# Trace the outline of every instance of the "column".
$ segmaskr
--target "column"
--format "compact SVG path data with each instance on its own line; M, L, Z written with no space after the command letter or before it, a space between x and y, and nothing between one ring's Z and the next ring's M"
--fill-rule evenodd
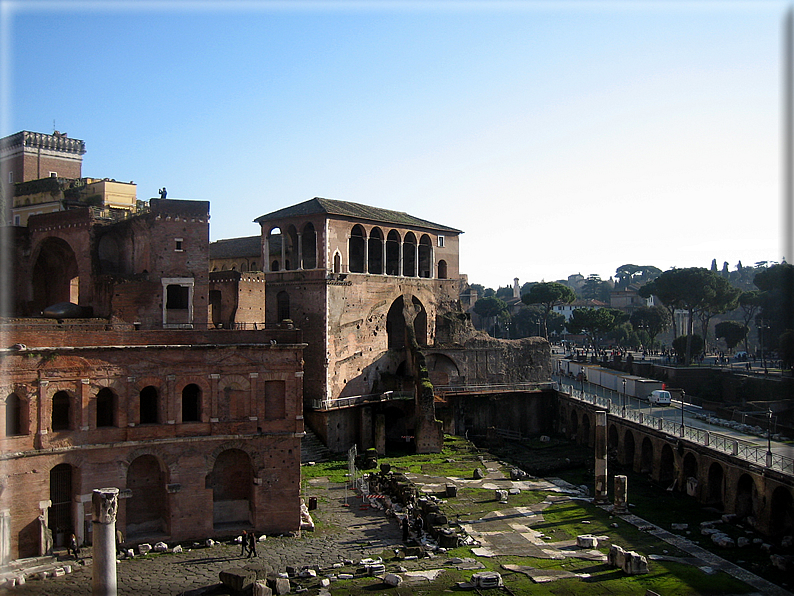
M94 490L92 495L93 517L92 523L93 535L92 596L117 596L117 584L115 538L116 517L118 505L118 488L102 488Z
M0 565L6 565L10 561L11 545L11 518L9 509L0 510Z
M51 500L44 500L39 502L40 515L38 517L40 525L39 550L39 556L45 556L51 554L53 545L53 539L52 532L48 526L48 510L52 505Z
M382 267L380 273L385 275L387 272L386 250L387 240L385 236L384 236L381 247L381 257Z
M624 514L628 512L627 503L628 505L627 490L627 476L623 475L616 475L614 478L614 501L613 514Z
M608 498L607 475L607 440L606 423L607 417L605 411L597 411L595 417L596 421L595 426L595 482L594 503L599 504L606 503Z
M298 261L295 267L296 270L304 270L303 261L302 238L302 232L296 232L297 244L297 257Z
M404 276L404 242L402 238L398 244L399 249L398 264L398 276Z

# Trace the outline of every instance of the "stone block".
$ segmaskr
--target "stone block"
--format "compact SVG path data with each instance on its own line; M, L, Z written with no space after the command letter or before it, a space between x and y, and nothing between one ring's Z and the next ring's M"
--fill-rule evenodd
M183 549L181 545L176 545L173 549L173 551L172 552L176 554L184 552L183 551Z
M649 573L648 565L646 557L639 554L633 551L626 552L623 570L627 575L636 575Z
M268 577L267 584L271 589L274 594L279 596L290 592L290 582L288 578L278 577Z
M272 596L273 593L271 588L267 584L266 580L257 580L253 585L253 589L252 596Z
M445 496L449 498L452 497L457 497L457 486L453 484L447 484L445 488Z
M609 565L615 567L622 568L624 564L626 554L624 549L620 546L612 544L607 556L607 560Z
M478 479L483 479L485 475L482 469L480 468L475 468L474 472L473 473L473 479L477 480Z
M138 550L139 554L144 555L150 552L152 549L151 545L147 543L143 543L139 545L138 546Z
M506 490L497 489L496 491L495 489L495 500L502 502L503 501L507 501L508 494Z
M256 575L254 571L238 568L224 570L219 572L219 576L221 583L235 591L240 592L246 589L256 581Z
M399 586L403 580L401 576L391 573L387 573L384 577L384 583L391 586Z
M503 584L501 576L498 572L486 571L484 572L479 572L472 575L471 582L475 587L482 588L492 588L501 587Z
M578 547L582 548L586 548L593 549L598 547L598 538L592 534L578 535L576 541Z
M161 553L163 552L167 552L168 550L167 544L163 542L157 542L154 546L152 550L155 552Z
M320 586L324 588L328 588L330 586L331 580L328 578L322 578L320 581Z

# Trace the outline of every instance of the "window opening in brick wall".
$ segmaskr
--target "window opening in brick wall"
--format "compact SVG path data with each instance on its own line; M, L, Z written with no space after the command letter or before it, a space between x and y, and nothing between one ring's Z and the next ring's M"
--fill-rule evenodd
M194 384L189 384L184 387L182 391L182 422L200 422L200 405L201 391L198 385Z
M439 235L437 238L438 243L438 247L444 247L445 245L445 238L443 235Z
M290 301L289 294L285 291L280 291L277 295L277 322L281 322L287 319L290 319Z
M15 393L11 393L6 399L5 405L6 425L6 436L16 436L22 434L22 422L21 418L22 410L20 398Z
M72 487L72 466L68 464L59 464L50 470L50 498L51 504L48 511L48 526L52 532L54 546L63 546L67 544L67 537L75 530L72 517L72 504L73 500Z
M97 393L96 404L96 427L110 427L115 426L115 395L111 389L107 388L103 388Z
M189 300L189 288L181 285L172 284L167 286L166 309L172 309L183 310L188 308Z
M175 245L175 251L180 252L184 251L183 250L183 238L176 238L174 239Z
M139 395L140 417L140 424L157 424L159 420L158 411L158 393L156 388L152 386L147 386L141 390Z
M52 422L51 427L53 431L69 430L70 426L70 413L71 399L67 392L63 391L59 391L53 396L52 405Z

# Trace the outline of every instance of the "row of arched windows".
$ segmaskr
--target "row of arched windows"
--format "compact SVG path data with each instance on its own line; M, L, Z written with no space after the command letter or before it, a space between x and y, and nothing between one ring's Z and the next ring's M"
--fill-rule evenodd
M447 278L447 264L443 259L434 265L434 247L430 235L424 234L418 237L411 231L402 236L397 230L392 229L386 234L378 227L374 227L367 232L363 225L357 224L352 227L348 241L348 256L347 271L343 270L342 256L338 252L333 256L333 273L361 273L424 278ZM317 235L313 224L307 223L299 230L292 224L284 231L277 227L271 228L266 237L266 252L270 255L269 272L318 268Z
M27 402L23 400L14 392L5 398L5 437L30 434ZM53 394L51 404L51 416L49 428L55 432L73 430L77 427L72 395L62 390ZM97 393L93 410L95 428L112 427L118 426L118 397L110 388L103 388ZM160 398L158 390L153 386L146 386L139 392L137 403L139 424L158 424L163 422L160 418ZM201 408L201 390L197 384L187 384L182 391L182 423L200 422Z

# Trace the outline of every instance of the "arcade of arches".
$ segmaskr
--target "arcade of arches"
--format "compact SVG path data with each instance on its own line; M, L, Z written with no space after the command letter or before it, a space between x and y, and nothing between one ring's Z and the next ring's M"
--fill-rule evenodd
M609 459L640 473L649 474L654 481L671 490L683 492L703 503L729 513L735 513L741 520L751 518L757 529L773 537L794 533L794 490L791 485L791 479L756 473L748 470L738 461L734 464L729 456L713 452L697 451L683 441L669 442L669 436L631 424L610 417L607 424L607 450ZM565 434L579 443L593 446L595 435L591 426L594 422L594 412L583 408L560 406L567 424L560 426Z

